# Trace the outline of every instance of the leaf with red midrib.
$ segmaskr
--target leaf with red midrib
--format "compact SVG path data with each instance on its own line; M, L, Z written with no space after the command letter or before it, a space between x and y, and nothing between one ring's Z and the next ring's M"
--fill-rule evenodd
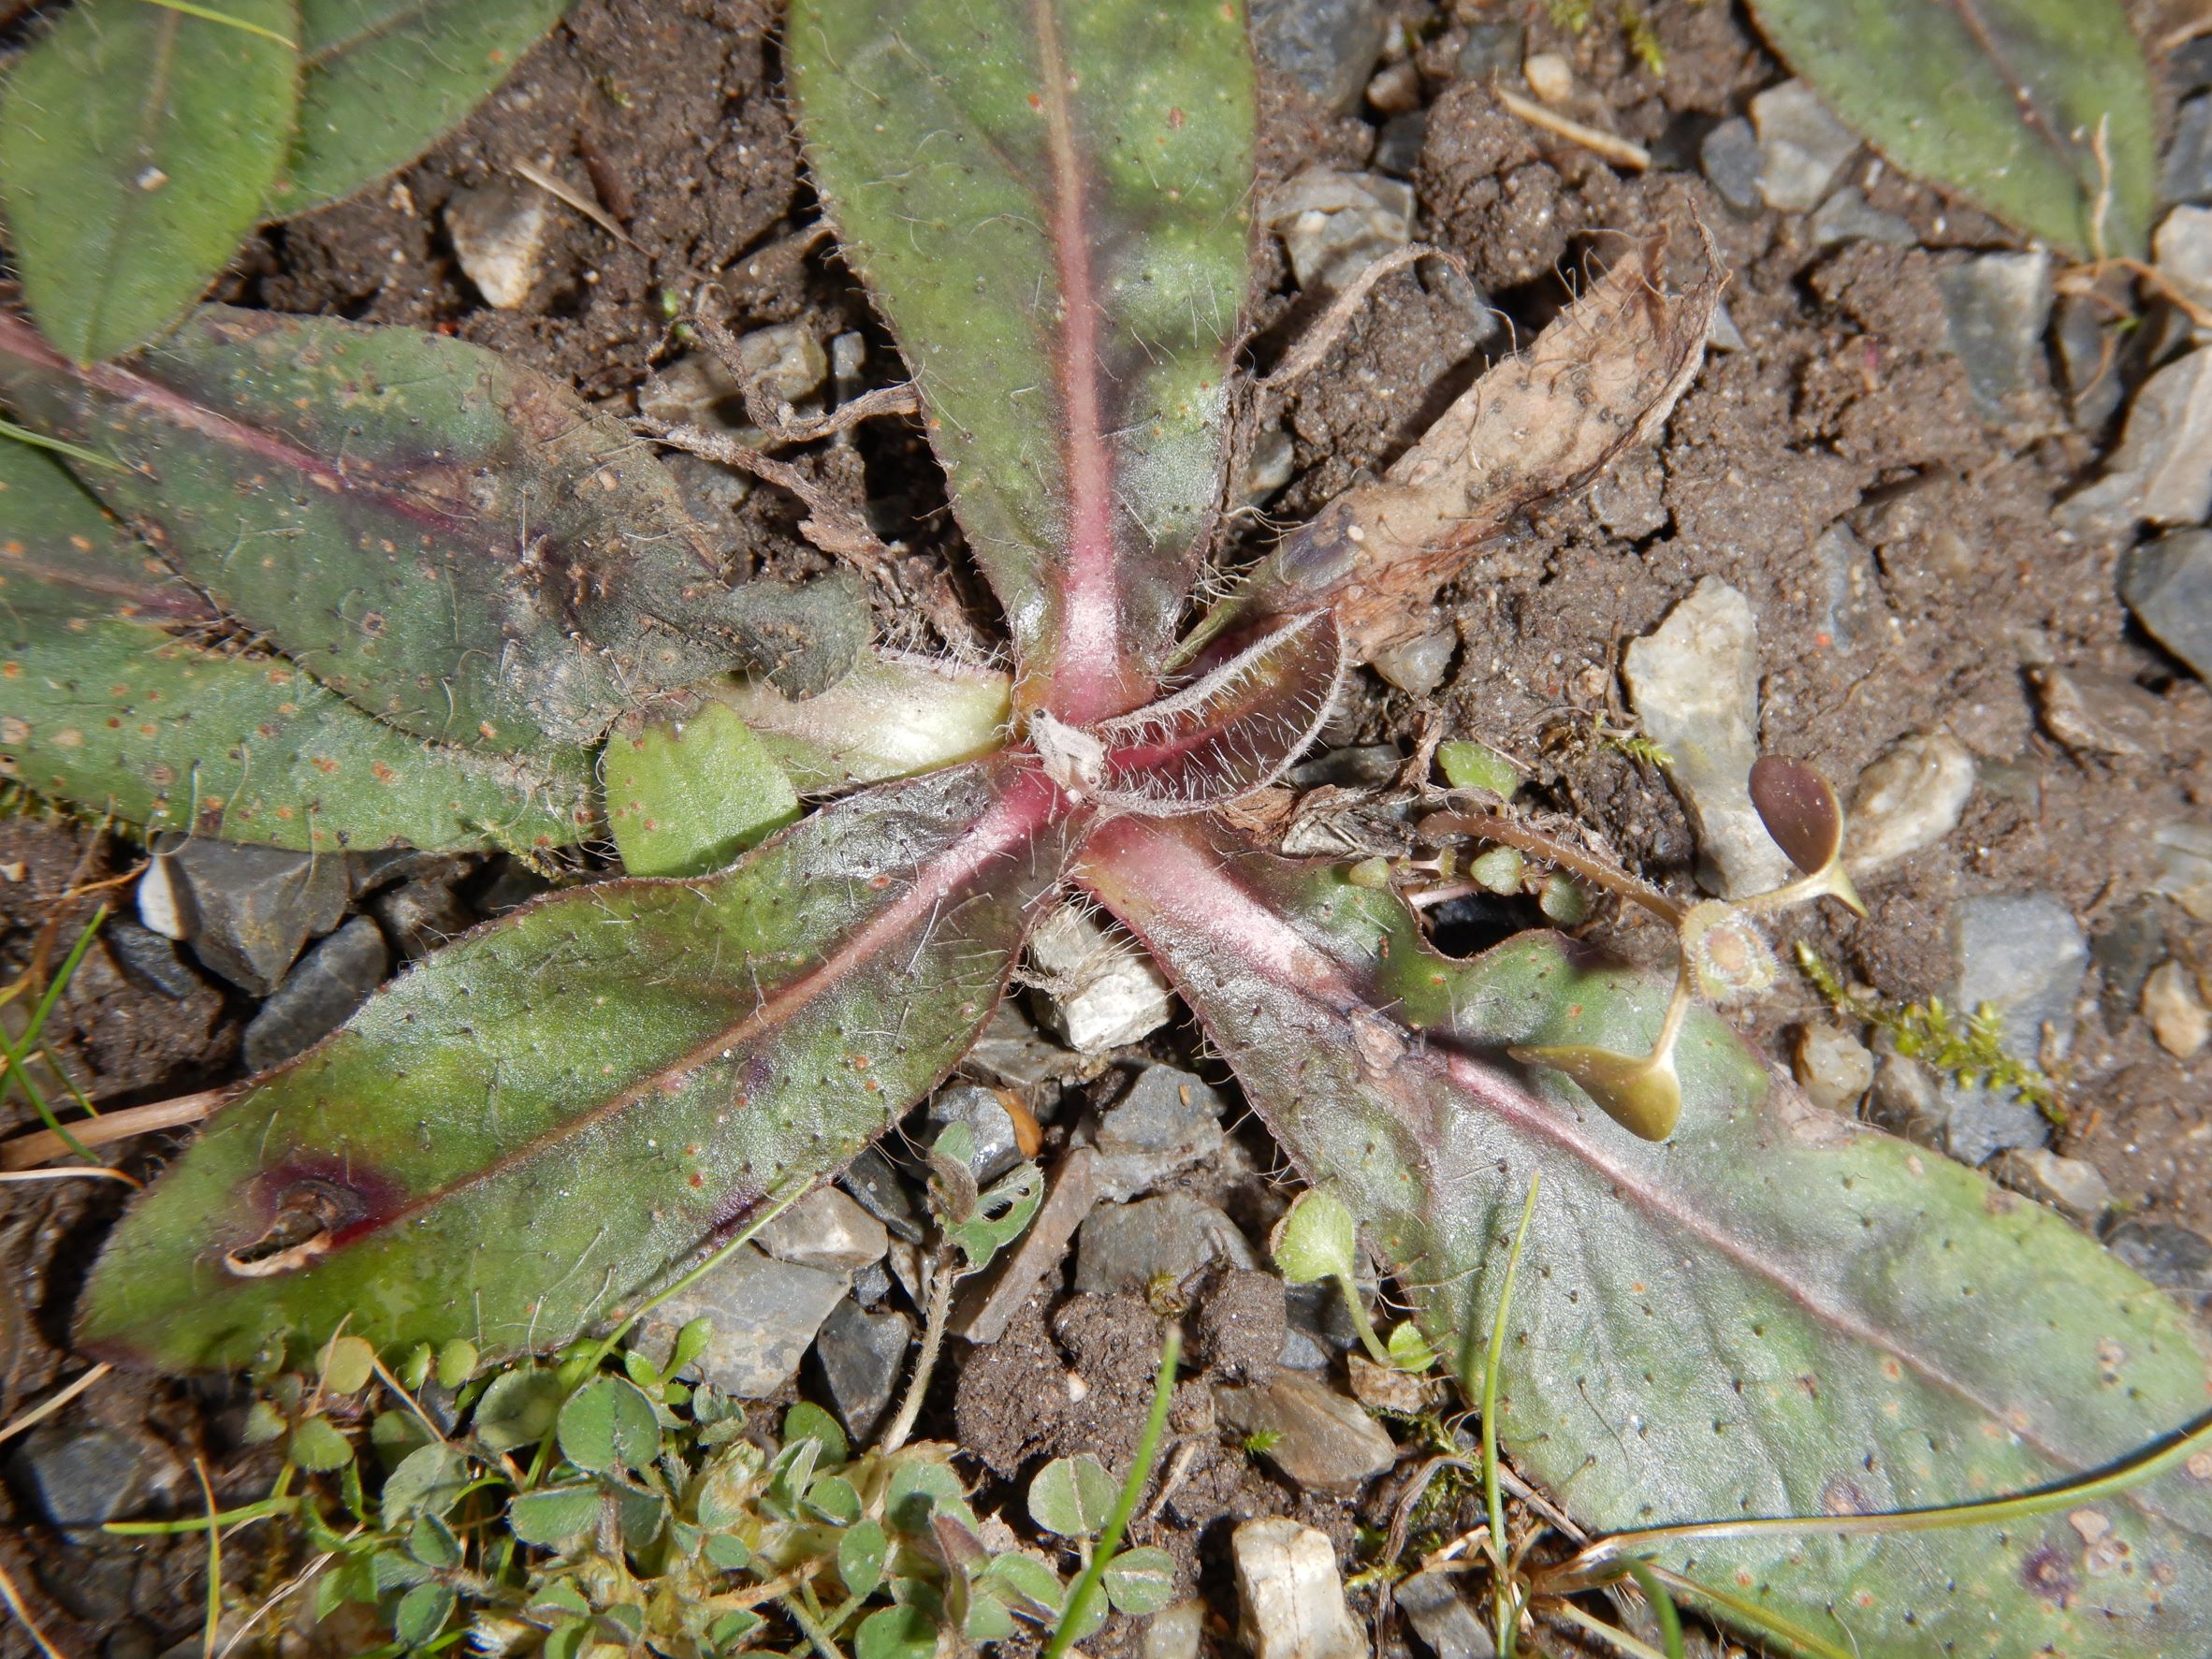
M1155 0L924 0L892 8L845 0L797 0L789 31L793 80L811 167L839 231L842 256L866 278L914 371L962 529L1007 613L1027 696L1067 723L1085 726L1145 701L1185 601L1196 537L1215 504L1226 424L1228 360L1246 283L1253 70L1238 7L1159 7Z
M1717 1018L1694 1011L1678 1050L1686 1106L1666 1143L1638 1142L1554 1073L1520 1070L1499 1057L1508 1044L1587 1042L1631 1054L1648 1047L1667 998L1664 981L1599 964L1555 935L1526 935L1468 963L1434 953L1396 895L1351 886L1337 868L1269 857L1203 822L1118 819L1095 835L1077 877L1140 938L1186 997L1287 1153L1360 1215L1463 1380L1478 1377L1511 1232L1533 1178L1542 1181L1503 1350L1502 1439L1518 1463L1594 1531L1738 1517L1862 1513L1960 1503L2033 1489L2109 1464L2202 1419L2208 1390L2204 1340L2182 1310L2056 1214L2001 1192L1974 1171L1815 1109L1767 1074ZM2134 1659L2206 1651L2212 1632L2212 1478L2180 1470L2066 1514L1890 1537L1777 1536L1674 1545L1656 1558L1865 1655L2093 1653Z

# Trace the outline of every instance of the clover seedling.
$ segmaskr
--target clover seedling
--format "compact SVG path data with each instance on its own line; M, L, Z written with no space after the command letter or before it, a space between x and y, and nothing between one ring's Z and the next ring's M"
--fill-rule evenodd
M962 1631L996 1631L1039 1601L971 1548L972 1512L942 1460L922 1444L831 1460L698 1427L680 1462L644 1466L634 1405L575 1438L596 1472L546 1447L591 1351L515 1364L615 1322L703 1259L749 1218L830 1176L961 1060L1004 993L1036 920L1070 889L1108 913L1151 953L1294 1166L1363 1229L1464 1390L1468 1355L1494 1358L1488 1433L1588 1531L1671 1518L1834 1515L2058 1483L2169 1434L2203 1410L2206 1362L2183 1311L2055 1216L2004 1199L1973 1172L1812 1113L1695 995L1757 965L1709 926L1672 986L1537 930L1454 961L1433 950L1395 885L1276 855L1259 827L1354 665L1433 629L1434 594L1529 507L1651 436L1697 371L1721 275L1695 233L1623 249L1524 353L1494 363L1381 473L1288 532L1203 604L1234 471L1233 439L1320 355L1293 350L1278 380L1248 373L1241 311L1252 269L1254 73L1237 8L1208 0L794 0L782 38L808 165L845 266L863 278L918 381L780 429L779 444L915 408L940 464L967 555L1005 618L1004 671L890 654L869 640L901 563L806 473L723 438L656 433L807 493L808 531L848 568L802 588L749 580L690 517L639 433L566 388L455 339L208 307L153 352L83 368L80 342L0 315L0 397L16 424L82 453L0 445L0 751L21 785L153 830L226 837L333 855L402 845L554 861L586 839L667 874L578 881L444 947L386 987L340 1033L240 1089L125 1216L91 1273L77 1338L88 1353L177 1372L314 1355L341 1331L395 1361L461 1340L497 1370L472 1398L470 1466L536 1488L596 1487L597 1520L548 1555L454 1524L477 1581L517 1598L502 1614L563 1656L587 1642L725 1652L772 1610L811 1641L848 1629L857 1659L935 1643L922 1588L872 1607L817 1543L858 1522L842 1481L889 1540L885 1582L922 1585ZM1914 1538L1736 1536L1652 1554L1732 1622L1772 1614L1861 1654L2094 1650L2125 1658L2199 1648L2212 1622L2212 1495L2182 1467L2103 1502L2091 1544L2080 1530L1970 1527ZM1502 812L1439 814L1435 842L1479 837L1679 923L1681 905ZM406 1536L347 1557L342 1587L406 1599L411 1635L448 1616L457 1573ZM1487 1342L1511 1219L1539 1174L1542 1293L1517 1299ZM1763 793L1781 836L1832 890L1818 792ZM639 1602L588 1593L670 1552L670 1594Z

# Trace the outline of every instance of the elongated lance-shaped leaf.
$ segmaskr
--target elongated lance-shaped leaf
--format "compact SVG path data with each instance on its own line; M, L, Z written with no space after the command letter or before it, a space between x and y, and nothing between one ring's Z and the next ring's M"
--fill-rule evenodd
M1469 963L1436 955L1394 895L1350 886L1335 870L1250 852L1198 822L1115 821L1096 836L1077 874L1138 935L1189 1000L1294 1162L1353 1205L1463 1380L1479 1375L1509 1238L1533 1178L1542 1187L1503 1343L1502 1437L1520 1463L1593 1530L1754 1516L1831 1515L1953 1504L2032 1489L2115 1461L2202 1419L2208 1392L2203 1337L2178 1307L2054 1214L1998 1190L1974 1171L1816 1110L1764 1071L1719 1020L1695 1012L1678 1050L1686 1106L1670 1142L1638 1142L1554 1073L1523 1071L1496 1057L1505 1044L1590 1042L1631 1054L1648 1047L1667 996L1657 978L1598 966L1554 935L1527 935ZM1845 1651L1869 1655L2092 1653L2118 1658L2204 1652L2212 1634L2212 1472L2199 1463L2106 1501L2026 1521L1886 1538L1807 1535L1677 1545L1661 1562L1771 1608Z
M1231 650L1189 686L1128 715L1103 722L1095 730L1104 753L1101 776L1094 793L1102 803L1154 814L1179 815L1209 809L1260 790L1279 779L1317 735L1338 692L1347 664L1334 614L1321 611L1288 620Z
M638 696L744 662L796 678L793 691L816 690L843 672L866 636L866 608L849 587L736 586L707 551L663 470L628 433L558 384L466 342L408 330L209 307L138 367L72 370L19 323L0 317L0 395L33 425L124 462L121 469L85 467L82 480L247 629L370 713L416 735L502 754L590 743Z
M552 847L576 842L598 822L590 767L582 757L492 757L422 741L375 720L284 661L196 644L221 620L206 600L121 529L49 457L17 443L0 442L0 772L39 791L152 829L174 828L300 850L371 849L402 844L431 850Z
M839 232L842 256L866 278L917 378L961 526L1007 613L1024 678L1016 696L1078 726L1137 706L1170 646L1192 572L1195 539L1219 491L1229 355L1246 283L1254 77L1240 6L1113 0L796 0L789 31L792 74L809 160Z
M217 0L229 23L138 0L79 0L12 67L0 101L0 196L29 305L50 341L80 362L109 357L142 344L182 316L252 230L292 138L298 92L293 0Z
M342 197L417 158L488 96L563 13L570 0L299 0L299 44L302 68L298 140L268 206L272 215L290 215Z
M2142 255L2155 207L2155 102L2144 52L2117 0L1755 0L1750 7L1776 50L1849 124L1903 169L1954 189L2006 223L2076 254Z
M1495 363L1378 479L1346 491L1259 565L1245 587L1210 615L1199 636L1259 617L1335 606L1357 661L1433 627L1432 604L1437 588L1453 577L1477 546L1535 502L1589 482L1611 459L1657 430L1696 372L1719 294L1721 275L1706 244L1706 268L1687 290L1672 297L1665 289L1666 240L1660 237L1627 254L1543 332L1527 354Z
M466 1337L488 1355L546 1347L621 1313L772 1198L829 1176L953 1065L995 1006L1036 902L1059 875L1058 795L1039 773L998 760L939 774L823 808L719 876L686 881L617 880L550 898L452 945L384 990L339 1033L221 1110L178 1165L125 1216L90 1282L78 1333L84 1346L117 1361L175 1369L236 1366L278 1342L315 1345L341 1325L379 1346Z

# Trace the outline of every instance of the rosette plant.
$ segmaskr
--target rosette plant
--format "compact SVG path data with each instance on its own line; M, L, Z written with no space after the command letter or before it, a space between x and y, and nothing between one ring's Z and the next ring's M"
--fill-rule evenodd
M899 341L968 549L1003 610L1010 677L865 649L851 590L732 585L636 436L544 380L448 339L211 308L133 363L83 369L0 321L0 397L68 458L10 453L5 515L7 753L23 783L143 824L298 848L563 846L605 824L633 873L555 893L436 952L312 1052L240 1087L118 1227L84 1293L77 1337L89 1354L184 1372L312 1351L341 1328L389 1352L463 1338L488 1357L550 1347L617 1318L769 1205L828 1178L952 1070L995 1009L1040 914L1070 892L1119 921L1168 974L1296 1169L1340 1199L1463 1383L1497 1365L1493 1426L1521 1471L1591 1532L1761 1520L1623 1547L1726 1618L1796 1629L1809 1652L2149 1654L2201 1651L2212 1627L2212 1456L2165 1457L2153 1477L2077 1483L2177 1443L2206 1409L2206 1351L2189 1316L2059 1218L1941 1158L1812 1108L1708 1011L1548 931L1461 961L1438 954L1392 885L1270 851L1257 802L1312 741L1349 666L1427 628L1433 592L1521 507L1579 482L1653 429L1696 370L1718 282L1666 292L1662 247L1628 253L1522 356L1499 361L1389 473L1341 498L1200 608L1254 383L1239 357L1252 233L1253 72L1240 9L1213 0L795 0L787 59L808 159L841 250ZM2080 1496L1921 1530L1910 1513L2057 1487ZM1531 1183L1540 1186L1511 1302L1500 1281ZM1611 1099L1596 1054L1636 1073L1634 1099Z

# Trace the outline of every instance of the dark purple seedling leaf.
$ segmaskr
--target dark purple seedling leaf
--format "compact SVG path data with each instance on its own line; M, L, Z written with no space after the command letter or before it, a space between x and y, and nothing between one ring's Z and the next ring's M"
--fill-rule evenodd
M1804 763L1781 756L1763 756L1752 765L1748 782L1750 796L1768 833L1798 870L1809 876L1820 874L1833 863L1841 847L1844 822L1841 808L1826 779Z
M915 375L959 520L1007 615L1020 668L1017 702L1083 727L1146 702L1185 604L1199 534L1215 512L1228 415L1229 358L1247 280L1254 76L1240 7L1122 0L794 0L788 33L791 72L810 167L839 233L841 256L867 280Z
M133 367L75 368L19 322L0 315L0 397L33 426L123 463L81 470L80 480L249 632L368 712L415 735L503 755L588 745L640 696L745 663L777 674L787 691L816 691L844 670L866 637L866 609L851 590L736 583L687 517L668 475L628 432L560 386L478 346L418 331L207 307Z
M1699 368L1722 279L1707 248L1705 269L1690 288L1671 297L1665 288L1666 238L1630 251L1541 334L1527 355L1506 358L1485 372L1379 480L1352 488L1284 542L1209 622L1209 629L1259 615L1291 614L1332 604L1338 608L1355 660L1362 661L1433 628L1432 600L1476 547L1535 502L1586 483L1614 458L1655 432Z
M1190 1004L1294 1164L1360 1215L1463 1383L1477 1382L1511 1235L1533 1179L1542 1182L1505 1337L1499 1430L1518 1464L1593 1530L1737 1517L1858 1513L1957 1503L2035 1488L2110 1463L2203 1419L2210 1381L2203 1336L2183 1310L2052 1212L2001 1191L1972 1171L1815 1109L1766 1072L1718 1018L1693 1010L1676 1049L1684 1103L1670 1141L1651 1143L1608 1119L1557 1072L1503 1061L1506 1047L1584 1044L1628 1055L1649 1051L1669 997L1664 981L1604 964L1554 935L1526 935L1468 963L1437 955L1395 895L1350 885L1336 868L1268 857L1204 821L1118 819L1094 835L1077 877L1142 939ZM1846 1652L1870 1655L2089 1653L2136 1659L2205 1651L2212 1625L2212 1469L2203 1460L2124 1493L2008 1525L1851 1538L1807 1535L1679 1545L1661 1563L1775 1610Z
M1036 908L1059 880L1064 800L1037 771L1004 758L948 770L823 808L720 875L690 880L615 880L546 899L449 946L379 993L344 1029L227 1104L115 1232L87 1288L77 1336L86 1349L128 1363L182 1371L240 1366L278 1346L307 1352L342 1326L381 1346L466 1338L489 1356L547 1347L623 1312L774 1199L827 1177L953 1068L996 1005Z

